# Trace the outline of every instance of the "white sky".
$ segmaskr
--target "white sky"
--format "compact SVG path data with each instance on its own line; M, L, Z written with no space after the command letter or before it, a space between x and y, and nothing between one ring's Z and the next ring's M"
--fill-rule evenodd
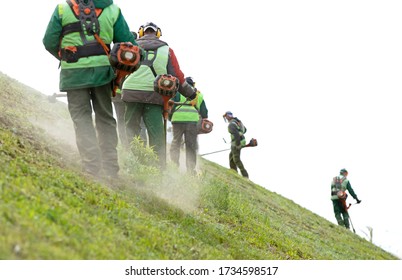
M221 114L230 109L248 127L247 138L256 137L260 146L243 150L242 159L253 181L292 200L302 206L335 223L330 197L330 179L342 168L348 169L350 182L363 204L351 206L350 214L357 233L364 238L368 226L374 229L374 243L402 258L401 190L402 158L401 108L402 40L400 35L402 26L401 1L340 0L336 1L295 1L230 0L213 1L155 0L149 3L116 0L133 32L147 21L152 21L162 28L162 37L174 50L185 75L192 76L203 93L209 110L209 119L214 122L214 130L209 135L200 135L200 154L228 148L229 136ZM46 94L58 92L58 63L43 47L42 40L48 21L59 0L43 0L39 2L24 0L2 2L0 58L0 71ZM205 157L228 168L228 151Z

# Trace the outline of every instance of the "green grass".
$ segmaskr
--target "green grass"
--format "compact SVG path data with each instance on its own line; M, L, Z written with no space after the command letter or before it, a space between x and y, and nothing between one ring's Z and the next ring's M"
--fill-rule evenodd
M398 259L391 254L349 231L330 222L285 198L249 181L214 163L201 159L202 175L194 178L182 173L174 166L169 164L166 171L161 173L153 166L154 154L139 143L133 143L133 154L119 150L121 169L121 180L112 182L91 178L80 172L79 158L74 143L74 133L66 104L61 102L49 103L46 96L0 73L0 259L48 260L52 259L181 260L227 260L234 259L257 260L266 259L285 260L312 259L347 260L351 259L370 260Z

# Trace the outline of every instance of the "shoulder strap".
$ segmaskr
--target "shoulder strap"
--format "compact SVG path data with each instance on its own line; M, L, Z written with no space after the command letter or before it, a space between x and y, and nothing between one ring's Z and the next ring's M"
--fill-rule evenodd
M156 58L157 54L157 49L153 50L145 50L145 54L144 59L145 60L141 61L141 65L145 65L149 67L151 70L154 76L157 77L157 74L155 69L153 65L154 62ZM149 59L150 52L151 53L153 54L153 58L151 59Z
M334 185L338 187L341 187L342 184L345 179L345 177L341 178L340 176L335 176L333 180L334 180Z
M84 46L89 46L89 50L84 54L80 56L76 55L77 58L82 57L94 55L104 54L108 55L110 50L110 46L106 45L103 40L99 36L100 30L100 26L98 18L103 10L95 8L95 6L92 0L65 0L79 20L79 22L69 24L63 27L62 32L62 36L74 32L79 32L82 41ZM91 47L92 40L90 43L87 39L86 35L94 36L96 40L99 44L103 50L103 52L93 51L91 50L93 43Z
M81 0L65 0L70 7L79 21L80 22L73 23L63 27L62 36L74 32L80 32L80 35L83 42L85 45L87 42L86 35L94 35L100 33L100 25L98 20L98 16L102 13L102 9L96 9L94 4L92 0L85 1Z
M100 30L100 26L99 23L98 18L95 11L95 6L92 0L88 0L86 4L85 1L81 0L76 0L78 3L79 11L79 15L78 17L81 23L83 31L87 33L89 35L99 34Z

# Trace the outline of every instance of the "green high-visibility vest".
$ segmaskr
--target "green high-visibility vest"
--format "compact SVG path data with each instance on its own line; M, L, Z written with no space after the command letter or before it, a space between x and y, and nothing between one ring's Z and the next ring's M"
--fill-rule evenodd
M232 118L231 123L234 123L236 126L236 128L239 132L240 137L241 137L240 143L243 148L246 144L246 140L244 135L246 131L246 130L245 126L241 123L239 123L235 120L237 119L233 119ZM231 142L233 146L235 143L235 139L233 134L231 134ZM229 132L230 134L230 131L228 127Z
M147 91L154 92L154 84L155 76L152 71L150 67L146 65L141 65L138 70L128 76L124 82L122 89L132 90ZM153 63L153 66L157 75L167 74L167 67L169 56L169 46L164 45L157 49L156 57ZM151 56L153 54L148 50L148 56ZM149 57L147 58L150 60L153 58Z
M171 121L172 123L177 122L198 122L200 117L198 109L199 111L200 106L203 101L203 95L199 92L198 95L197 103L195 107L190 105L186 98L184 96L180 95L180 103L187 103L182 105L177 105L175 106L175 110L173 113Z
M113 3L104 9L98 18L100 29L100 33L99 35L105 44L111 44L113 40L113 27L117 20L120 14L120 8ZM77 62L71 63L61 60L61 69L69 69L93 67L104 66L110 66L109 59L105 52L105 55L99 55L80 58ZM62 24L63 27L73 23L79 22L79 20L74 13L74 11L70 8L69 4L65 2L66 3L59 4L58 9ZM63 36L60 47L63 48L70 46L83 46L84 44L80 32L73 32ZM87 42L97 42L94 36L85 34L85 38Z

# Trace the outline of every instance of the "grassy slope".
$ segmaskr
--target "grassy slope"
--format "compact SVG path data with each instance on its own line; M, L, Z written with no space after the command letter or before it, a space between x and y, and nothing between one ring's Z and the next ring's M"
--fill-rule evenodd
M335 225L287 199L247 180L214 163L201 159L203 174L198 178L190 178L170 165L164 174L155 173L154 169L141 165L139 161L120 151L122 179L118 182L104 182L87 177L79 171L78 156L72 139L74 134L66 105L60 102L50 104L44 95L0 73L0 259L206 259L339 259L396 259L396 257L347 230Z

